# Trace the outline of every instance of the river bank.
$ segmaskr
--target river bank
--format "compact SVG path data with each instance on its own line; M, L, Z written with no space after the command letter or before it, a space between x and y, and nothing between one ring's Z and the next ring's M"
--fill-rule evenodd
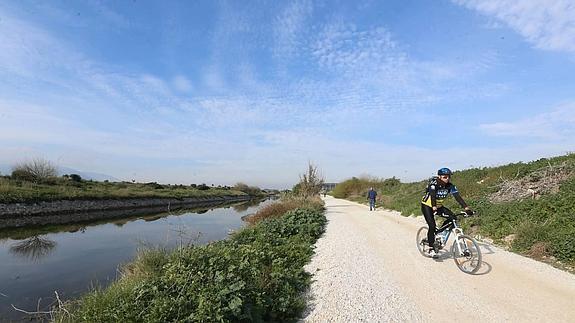
M133 261L142 249L160 249L166 252L187 244L200 245L228 238L231 232L236 232L247 225L241 218L256 211L274 201L260 199L213 205L186 207L168 212L164 208L159 212L155 213L149 208L119 211L135 215L62 225L47 225L36 227L27 226L21 228L0 230L0 294L0 322L19 322L27 320L27 316L14 310L10 304L27 311L49 311L56 301L54 290L63 302L80 297L96 287L105 288L119 277L118 269Z
M254 198L248 195L232 195L228 196L210 196L183 198L142 198L108 199L68 200L45 201L21 203L0 203L0 229L53 224L62 224L132 216L144 209L148 212L155 212L170 211L188 207L194 207L216 205L233 202L246 201Z
M314 241L322 234L326 219L323 213L323 205L319 199L314 201L300 199L302 205L312 207L295 209L282 214L272 214L264 221L257 222L233 234L227 239L200 246L191 245L178 248L168 253L162 250L149 249L140 254L135 261L121 268L121 277L107 288L95 290L74 301L56 305L52 313L56 322L93 322L126 321L148 322L205 321L231 322L242 321L296 321L305 306L304 292L311 282L311 275L303 270L303 266L312 258ZM279 210L277 206L269 205L270 210Z

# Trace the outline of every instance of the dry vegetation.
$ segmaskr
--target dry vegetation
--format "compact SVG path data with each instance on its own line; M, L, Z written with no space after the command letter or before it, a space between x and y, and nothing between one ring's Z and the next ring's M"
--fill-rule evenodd
M295 185L292 193L288 193L283 195L280 201L273 203L262 208L256 213L245 218L245 221L253 225L265 219L272 218L276 218L291 210L299 208L313 209L314 210L319 211L323 209L323 202L319 196L322 185L324 181L317 166L310 163L306 172L306 173L300 175L300 179L299 183Z
M549 164L541 168L534 171L526 176L519 178L519 173L512 179L501 178L501 182L498 185L498 190L489 196L489 201L494 203L515 201L527 198L540 198L542 195L551 193L551 194L559 192L559 188L561 183L570 178L573 174L574 170L572 165L564 161L563 163L556 165Z
M316 196L311 198L305 198L290 196L284 196L281 200L273 203L261 208L258 212L245 218L245 221L253 225L265 219L271 218L275 218L279 217L289 211L299 208L307 208L311 209L320 210L323 208L323 203L320 198Z

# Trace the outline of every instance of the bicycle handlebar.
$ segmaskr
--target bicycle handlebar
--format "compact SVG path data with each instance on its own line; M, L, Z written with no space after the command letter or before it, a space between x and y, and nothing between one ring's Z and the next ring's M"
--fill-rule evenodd
M475 215L475 212L472 211L472 214L468 214L464 211L462 211L458 213L454 213L454 216L458 216L469 217ZM434 214L435 215L446 218L447 217L449 217L449 215L444 214L446 213L441 213L441 214L436 211Z

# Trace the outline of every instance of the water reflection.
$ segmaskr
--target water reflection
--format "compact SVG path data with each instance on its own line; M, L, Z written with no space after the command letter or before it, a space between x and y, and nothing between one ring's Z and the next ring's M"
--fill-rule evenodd
M15 243L9 248L9 252L14 255L36 262L42 258L52 253L57 244L56 242L39 236L33 236L26 239Z
M237 212L243 212L247 210L249 208L257 205L263 201L261 200L251 200L246 202L232 205L232 208Z
M172 210L168 212L156 212L155 208L130 210L123 210L117 212L130 213L134 213L118 219L102 218L103 219L75 223L38 226L33 226L14 228L0 229L0 241L8 239L21 240L44 235L50 233L56 233L65 232L74 233L76 232L85 233L88 227L96 227L104 224L111 223L120 228L129 223L139 220L143 220L147 222L151 222L171 216L179 216L192 213L199 214L204 214L213 209L213 207L202 206L204 207L183 208ZM219 204L216 208L224 208L226 204ZM227 204L230 207L238 203L233 204ZM259 202L251 205L257 206Z

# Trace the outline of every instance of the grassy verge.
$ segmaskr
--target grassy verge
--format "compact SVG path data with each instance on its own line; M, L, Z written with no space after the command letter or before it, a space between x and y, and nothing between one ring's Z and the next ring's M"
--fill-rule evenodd
M180 248L172 252L161 250L149 250L139 255L135 262L125 267L123 277L108 288L94 291L58 311L56 317L57 322L177 322L296 321L305 305L303 294L310 284L310 276L302 267L311 259L313 244L323 232L326 221L321 205L310 201L308 207L293 209L280 215L272 212L225 240L206 245Z
M268 205L262 208L256 213L245 218L244 220L253 225L256 224L265 219L274 218L281 216L287 212L299 208L311 209L319 212L323 210L323 201L319 197L307 198L303 198L298 196L284 195L280 201Z
M35 182L11 179L6 177L0 177L0 203L34 202L41 201L88 199L115 199L138 198L176 198L199 197L228 196L247 195L242 191L221 187L210 187L203 185L198 186L172 185L163 185L155 183L135 183L123 182L119 183L87 181L76 182L62 178L55 178L41 182Z
M575 265L575 154L563 156L526 163L516 163L498 167L469 169L453 173L453 180L465 199L479 215L463 221L464 229L472 234L490 238L499 244L525 255L555 264L572 271ZM420 214L420 201L427 182L403 183L396 179L353 178L338 185L332 194L336 197L364 202L369 187L374 187L378 191L380 199L378 204L385 208L400 211L403 215ZM521 195L526 185L542 192L534 196ZM453 199L449 199L446 205L456 211L459 207ZM558 174L562 176L560 181L549 183Z

